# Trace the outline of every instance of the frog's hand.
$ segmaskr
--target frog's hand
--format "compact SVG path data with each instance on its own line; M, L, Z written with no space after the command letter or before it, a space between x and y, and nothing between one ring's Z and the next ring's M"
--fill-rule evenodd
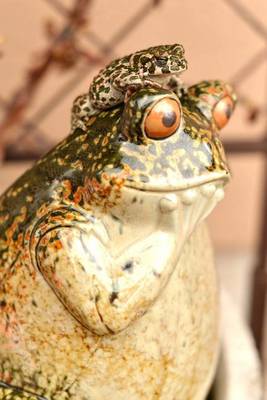
M122 331L134 320L145 313L149 307L155 300L167 281L177 261L175 257L177 245L175 236L169 234L167 230L158 230L146 238L137 241L117 255L112 254L114 243L109 237L103 224L99 221L95 221L84 224L60 227L55 224L43 233L35 250L35 256L36 264L48 283L62 302L75 318L85 327L95 333L100 335Z
M178 97L181 97L185 92L186 94L187 89L186 85L182 83L181 79L177 76L174 74L173 74L166 83L166 88L173 91Z
M45 398L32 394L30 394L24 391L17 388L12 388L12 387L1 382L0 383L0 399L3 400L46 400Z
M79 96L74 100L71 113L71 133L72 131L73 133L76 128L80 128L86 131L86 127L91 116L95 115L100 112L100 110L95 108L94 107L91 102L87 93Z

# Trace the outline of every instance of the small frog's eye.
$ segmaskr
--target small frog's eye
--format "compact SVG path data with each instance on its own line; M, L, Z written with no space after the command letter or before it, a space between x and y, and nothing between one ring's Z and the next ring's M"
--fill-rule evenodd
M166 66L168 59L167 57L157 57L156 56L155 61L158 67L162 67Z
M235 104L231 96L227 95L220 100L218 102L213 109L213 118L217 127L217 128L221 129L226 125L232 114L234 110Z
M179 102L172 98L164 97L164 98L155 103L149 111L145 116L143 124L146 136L152 139L164 139L170 136L175 133L180 124L181 118L181 110Z

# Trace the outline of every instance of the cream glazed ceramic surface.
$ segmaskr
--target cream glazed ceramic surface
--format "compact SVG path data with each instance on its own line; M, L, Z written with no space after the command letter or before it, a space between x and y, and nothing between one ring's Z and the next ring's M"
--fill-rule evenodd
M235 96L230 86L220 81L204 81L188 88L171 88L168 81L165 87L139 87L125 95L125 101L85 119L85 109L73 108L75 124L72 133L40 160L4 193L0 200L0 399L151 400L200 400L205 398L215 370L218 344L217 328L218 324L217 289L210 243L202 222L222 197L229 173L218 131L226 124L234 108Z

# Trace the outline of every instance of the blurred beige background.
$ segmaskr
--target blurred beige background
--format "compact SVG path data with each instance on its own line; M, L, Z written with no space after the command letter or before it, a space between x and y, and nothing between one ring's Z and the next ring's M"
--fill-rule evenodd
M265 110L254 123L248 121L246 109L239 103L231 121L222 134L226 140L237 139L242 140L259 138L266 130L267 92L267 76L266 72L267 62L256 62L251 74L240 82L243 68L261 51L265 50L267 34L267 0L202 0L162 0L158 6L153 8L151 0L96 0L91 3L88 13L88 26L80 36L81 45L88 49L95 55L101 56L101 48L116 38L122 27L135 20L136 26L128 33L122 34L114 49L109 55L110 59L130 53L138 49L163 43L183 43L190 69L182 76L186 83L195 83L200 80L217 78L236 83L238 94ZM251 275L255 262L256 245L260 232L262 197L262 178L265 167L261 155L229 155L229 162L232 170L233 178L227 189L225 200L220 204L209 218L210 229L218 256L219 271L225 285L232 293L246 316L248 311ZM24 79L25 71L47 45L47 39L44 33L44 23L48 20L55 22L61 28L64 24L64 19L57 9L63 7L69 8L73 4L73 0L0 0L0 32L2 56L0 60L0 97L7 101ZM75 96L86 91L93 77L102 65L90 69L78 62L75 68L67 72L54 69L43 81L30 108L27 112L27 117L31 117L39 113L39 126L48 140L55 141L62 139L69 131L70 107ZM0 168L0 193L15 180L30 164L20 163L4 163ZM40 110L78 74L78 84L52 110L45 118L40 117ZM244 7L245 12L262 25L262 29L258 32L250 26L248 22L241 18L230 3ZM9 135L15 138L19 137L20 126L14 126ZM141 19L139 10L149 9L145 17ZM0 108L0 120L4 114Z

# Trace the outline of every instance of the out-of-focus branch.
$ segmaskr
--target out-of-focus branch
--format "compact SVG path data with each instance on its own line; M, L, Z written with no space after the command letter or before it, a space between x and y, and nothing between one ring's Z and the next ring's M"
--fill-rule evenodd
M265 106L261 106L258 104L252 99L247 96L242 95L238 90L236 90L238 102L243 108L245 112L245 118L248 123L256 123L260 117L265 116L267 111Z
M0 35L0 59L3 55L1 47L4 41L4 40Z
M87 22L85 18L86 12L91 0L75 0L72 8L66 16L67 20L64 27L58 31L53 23L46 24L46 32L49 37L50 42L48 46L36 59L40 60L29 68L25 75L25 81L19 89L14 94L8 104L4 118L0 126L0 146L5 146L8 141L7 136L8 130L14 125L22 122L27 109L32 102L38 88L43 79L52 67L58 67L65 70L73 67L76 63L82 59L89 63L96 63L101 60L80 47L78 43L77 34L83 28Z

